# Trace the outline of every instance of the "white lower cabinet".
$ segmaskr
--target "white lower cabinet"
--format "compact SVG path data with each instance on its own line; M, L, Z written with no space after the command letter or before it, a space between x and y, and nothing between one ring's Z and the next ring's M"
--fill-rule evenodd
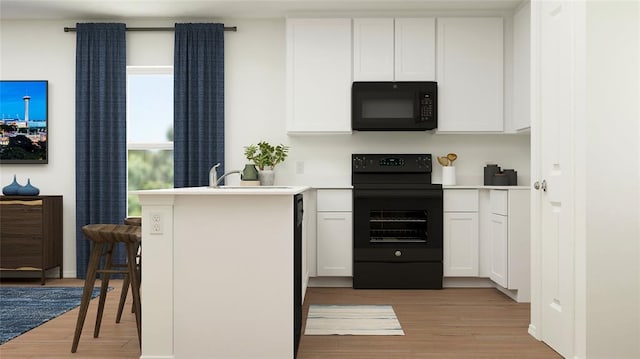
M318 190L317 199L317 276L351 277L353 274L353 260L352 197L351 190L336 190L329 189L325 190Z
M443 244L443 273L445 277L474 277L479 275L479 231L478 208L478 190L444 190L444 196L443 207L444 211Z
M445 224L444 231L444 277L461 277L478 276L478 213L452 212L454 213L444 213L444 220Z
M318 265L317 272L318 276L352 276L352 252L353 254L351 237L352 229L352 212L319 212L317 226L318 235L317 250Z
M489 197L489 206L490 212L489 216L490 270L490 279L504 288L517 292L515 299L519 302L530 302L530 226L529 191L490 190Z
M506 288L508 285L508 275L507 270L508 265L507 261L508 251L508 221L507 216L494 213L490 213L490 251L491 255L490 264L490 279Z

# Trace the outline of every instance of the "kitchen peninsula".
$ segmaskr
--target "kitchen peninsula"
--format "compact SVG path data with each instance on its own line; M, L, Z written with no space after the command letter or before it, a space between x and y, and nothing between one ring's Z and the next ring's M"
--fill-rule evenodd
M160 190L138 191L142 210L142 236L144 259L142 269L142 358L293 358L300 329L302 296L307 279L302 277L302 197L307 187L199 187Z

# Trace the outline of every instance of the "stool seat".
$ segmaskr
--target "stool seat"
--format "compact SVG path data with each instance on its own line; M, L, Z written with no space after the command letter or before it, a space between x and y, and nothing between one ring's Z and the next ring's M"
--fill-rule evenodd
M141 226L141 217L126 217L123 222L128 225Z
M92 242L113 243L117 243L121 242L126 243L133 243L138 244L141 240L141 230L135 226L119 224L90 224L82 227L83 232Z
M90 224L82 227L82 231L86 238L92 242L92 249L86 276L71 352L76 352L89 305L97 274L102 273L102 281L95 327L94 332L94 337L98 337L107 291L110 273L122 273L130 280L139 342L141 345L141 305L139 287L139 275L136 263L136 258L141 239L141 227L124 224ZM112 264L112 253L117 243L123 243L126 250L127 263L125 271L112 268L125 266ZM101 257L105 257L104 268L100 268Z

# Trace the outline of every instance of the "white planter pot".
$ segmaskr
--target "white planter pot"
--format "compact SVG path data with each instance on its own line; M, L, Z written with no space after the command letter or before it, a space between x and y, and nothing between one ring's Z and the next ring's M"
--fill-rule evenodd
M275 177L275 171L273 170L259 170L258 172L258 176L260 183L260 185L265 186L272 186L274 185Z

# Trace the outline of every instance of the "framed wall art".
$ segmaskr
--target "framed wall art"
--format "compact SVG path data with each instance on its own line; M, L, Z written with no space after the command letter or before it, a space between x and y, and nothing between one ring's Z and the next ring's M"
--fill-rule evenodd
M0 164L20 163L39 164L48 164L48 80L0 80Z

